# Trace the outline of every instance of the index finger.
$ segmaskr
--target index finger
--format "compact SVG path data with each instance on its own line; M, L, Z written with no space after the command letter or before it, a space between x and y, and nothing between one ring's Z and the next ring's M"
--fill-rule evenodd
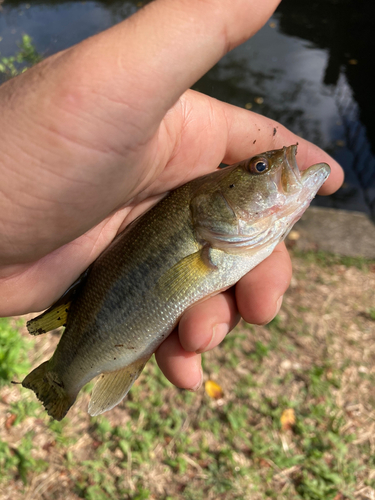
M217 102L225 116L228 127L228 135L226 151L223 161L228 164L236 163L246 157L293 144L298 144L296 161L300 170L304 170L316 163L328 163L332 172L319 191L319 195L327 195L336 191L343 184L344 174L342 168L331 156L319 147L295 134L279 123L259 114L224 103Z

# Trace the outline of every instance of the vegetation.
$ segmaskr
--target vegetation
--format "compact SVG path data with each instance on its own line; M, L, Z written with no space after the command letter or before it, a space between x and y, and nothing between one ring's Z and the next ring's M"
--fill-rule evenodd
M11 324L9 320L5 318L0 318L0 388L11 381L18 376L22 375L30 368L30 363L27 354L27 350L30 343L28 340L20 336L17 328Z
M10 78L26 71L28 68L42 60L42 57L38 54L30 36L24 34L20 43L18 44L19 48L18 52L14 56L5 57L0 55L0 77Z

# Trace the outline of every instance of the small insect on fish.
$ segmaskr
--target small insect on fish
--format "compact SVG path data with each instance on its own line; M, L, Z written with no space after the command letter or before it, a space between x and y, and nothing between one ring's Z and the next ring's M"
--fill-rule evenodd
M189 182L172 192L151 209L128 226L66 292L60 299L45 312L27 323L28 331L35 336L66 324L65 330L52 357L33 370L22 382L23 387L33 390L53 418L61 420L75 401L80 389L92 379L98 376L87 412L93 416L106 412L122 401L150 357L176 326L183 312L194 303L228 288L272 253L276 245L285 238L293 225L301 216L330 173L330 167L324 163L315 164L303 172L299 171L295 158L297 146L293 145L279 150L269 151Z

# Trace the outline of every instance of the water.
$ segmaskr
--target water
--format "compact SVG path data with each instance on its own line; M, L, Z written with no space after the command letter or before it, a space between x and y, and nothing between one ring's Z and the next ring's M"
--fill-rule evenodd
M333 196L317 199L316 204L362 211L375 218L375 101L371 79L373 55L375 51L375 22L373 14L373 0L311 0L307 3L296 0L284 0L278 10L262 30L250 40L227 55L196 84L195 88L214 97L239 106L248 108L277 120L299 135L314 142L334 156L344 167L346 176L345 185ZM38 51L46 56L68 47L115 24L135 12L140 4L134 1L70 2L40 0L29 4L13 0L4 0L0 14L0 51L2 55L12 55L17 49L17 44L25 32L31 36Z

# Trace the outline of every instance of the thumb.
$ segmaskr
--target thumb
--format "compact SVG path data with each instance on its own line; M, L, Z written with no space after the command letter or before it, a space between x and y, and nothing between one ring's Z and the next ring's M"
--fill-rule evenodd
M137 111L137 124L144 140L145 130L150 130L152 134L166 113L184 91L190 87L229 51L249 38L264 25L277 6L280 0L182 0L157 0L147 5L131 17L115 26L76 46L74 58L70 55L69 59L70 71L72 59L77 61L76 70L80 72L80 81L90 95L90 89L95 89L95 97L105 96L115 103L121 102L126 105L121 109L114 105L114 112L121 121L126 113Z

